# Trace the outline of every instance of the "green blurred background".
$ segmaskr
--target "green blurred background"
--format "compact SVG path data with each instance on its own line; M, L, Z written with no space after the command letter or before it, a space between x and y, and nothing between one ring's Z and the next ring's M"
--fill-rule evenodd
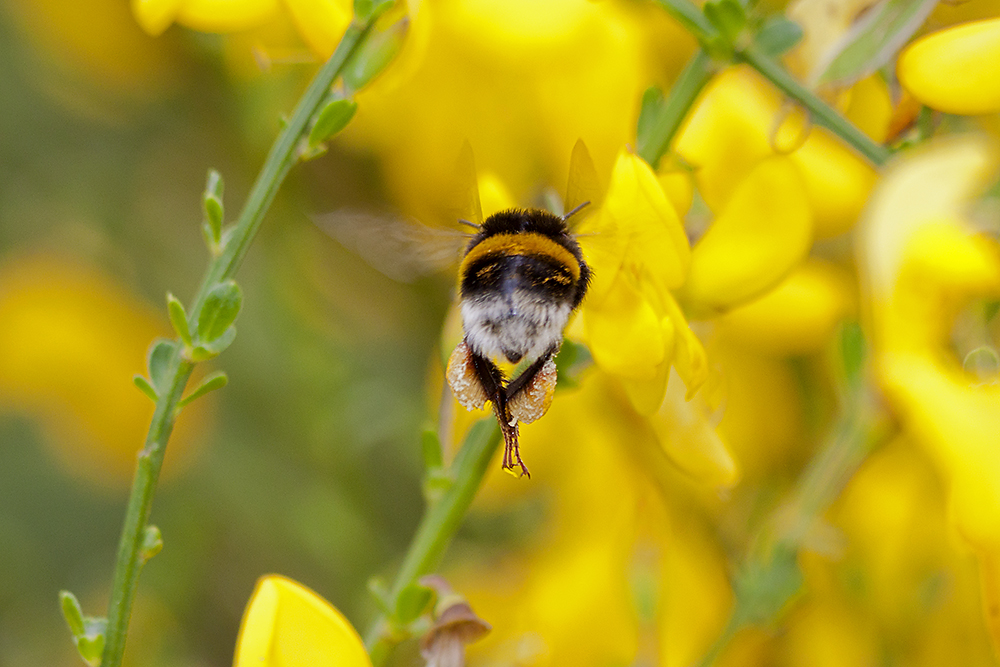
M266 77L225 68L224 38L175 29L157 41L140 34L123 2L70 10L67 3L8 2L0 6L0 277L0 333L8 360L49 355L63 367L43 365L30 374L0 365L0 666L80 664L59 612L56 593L63 587L77 593L87 614L104 615L132 465L144 433L134 427L104 443L71 416L135 393L128 373L91 381L124 365L140 373L149 329L168 332L164 296L168 290L189 301L208 261L200 233L200 194L210 166L224 173L228 220L234 218L265 153L312 68L279 65ZM130 664L229 664L243 606L260 574L279 571L321 591L359 623L375 613L363 588L368 575L389 570L392 558L403 551L421 511L418 434L426 414L424 385L451 287L447 277L404 286L379 275L316 229L307 213L383 200L372 159L336 150L292 172L237 278L245 293L235 344L207 369L226 369L231 384L182 417L151 516L164 535L165 549L144 569L129 642ZM136 322L90 304L92 319L113 318L112 329L72 350L61 337L90 321L71 308L79 294L96 291L135 314ZM55 276L44 291L13 299L25 275ZM46 320L17 319L25 303L54 304ZM89 446L108 450L106 465L91 469L80 458ZM71 37L92 28L93 45ZM118 387L119 394L102 394L105 383Z

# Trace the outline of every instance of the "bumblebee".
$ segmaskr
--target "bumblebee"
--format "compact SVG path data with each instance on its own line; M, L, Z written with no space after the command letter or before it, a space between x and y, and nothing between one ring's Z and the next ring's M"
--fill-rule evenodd
M566 205L575 207L562 216L537 208L504 210L483 219L471 147L466 142L458 161L455 218L473 229L472 234L387 217L343 211L316 220L317 224L348 248L363 256L372 266L392 278L408 282L421 275L453 265L459 257L459 303L465 336L449 358L446 377L456 399L470 411L491 403L505 441L503 468L517 475L530 475L518 451L518 423L531 423L545 414L551 402L557 377L554 359L560 348L565 327L586 294L592 273L567 221L595 199L597 175L583 142L578 141L572 153ZM509 379L497 362L518 365L524 371Z
M558 353L569 317L581 303L591 279L591 272L566 220L587 204L582 204L562 217L540 209L512 209L493 214L480 224L465 249L459 269L459 289L464 338L449 359L447 377L454 395L466 409L481 409L487 400L491 403L505 440L503 469L531 477L519 453L518 422L530 423L543 415L549 407L557 378L554 357ZM507 379L495 360L524 365L524 370L515 378Z

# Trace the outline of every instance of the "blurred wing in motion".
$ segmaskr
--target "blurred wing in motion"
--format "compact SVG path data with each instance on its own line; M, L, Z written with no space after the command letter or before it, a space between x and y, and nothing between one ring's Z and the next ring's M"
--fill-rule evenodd
M587 218L600 208L603 190L600 185L599 178L591 156L582 139L578 139L572 150L564 209L567 212L572 212L582 206L584 207L574 213L567 219L571 229L578 230L583 222Z
M412 219L352 209L344 209L315 217L314 221L320 228L346 248L359 256L375 269L394 280L407 283L436 272L441 272L458 264L462 250L469 237L457 229L430 227Z
M469 222L477 226L482 224L483 220L481 201L473 151L470 143L467 139L462 146L457 160L450 190L447 197L446 207L448 214L452 220Z

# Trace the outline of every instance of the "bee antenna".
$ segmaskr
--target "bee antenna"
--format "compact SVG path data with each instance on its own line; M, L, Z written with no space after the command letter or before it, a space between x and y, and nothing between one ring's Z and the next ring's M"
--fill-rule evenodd
M585 207L591 203L589 201L585 201L566 213L562 216L562 220L565 221Z
M466 225L476 230L480 230L481 226L477 224L464 219L458 219L458 223Z

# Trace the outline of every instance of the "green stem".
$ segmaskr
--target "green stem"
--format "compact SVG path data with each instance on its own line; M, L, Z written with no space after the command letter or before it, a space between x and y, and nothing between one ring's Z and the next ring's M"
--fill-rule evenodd
M784 93L809 110L816 122L832 131L875 166L882 166L892 154L890 150L872 140L838 112L788 74L780 65L752 44L748 46L733 46L732 59L749 64ZM695 4L689 0L656 0L666 11L696 37L703 47L713 53L717 53L721 36L718 31Z
M194 367L192 363L181 361L177 356L171 361L169 390L160 395L144 445L139 455L119 546L111 596L107 613L108 623L105 635L105 645L101 665L107 667L119 667L123 656L128 622L142 564L139 555L156 485L165 453L165 446L174 426L176 407Z
M391 592L391 609L397 610L402 592L420 577L433 571L460 525L487 471L500 442L500 433L495 419L485 419L474 425L452 465L453 482L438 501L428 506L397 574ZM390 619L379 617L367 634L367 643L373 666L378 667L384 663L393 647L401 638L391 631Z
M123 658L128 624L141 566L140 551L167 442L174 425L178 405L194 365L182 359L178 350L171 362L166 383L169 389L159 396L144 447L139 456L118 550L117 560L108 612L102 667L120 667ZM190 320L195 321L210 289L219 282L232 276L240 265L283 179L298 159L297 146L308 124L350 56L370 29L370 22L349 28L336 51L315 76L296 108L290 120L274 144L235 225L228 234L223 253L212 261L194 301Z
M637 145L637 153L649 164L655 167L661 157L668 149L669 145L698 96L716 71L712 59L703 49L699 49L687 64L672 87L668 98L658 116L654 119L652 129L646 136L645 141Z
M881 166L892 156L890 150L872 140L853 124L787 73L777 62L760 52L756 47L752 45L736 51L736 57L750 65L788 96L803 105L812 115L816 122L831 130L874 165Z

